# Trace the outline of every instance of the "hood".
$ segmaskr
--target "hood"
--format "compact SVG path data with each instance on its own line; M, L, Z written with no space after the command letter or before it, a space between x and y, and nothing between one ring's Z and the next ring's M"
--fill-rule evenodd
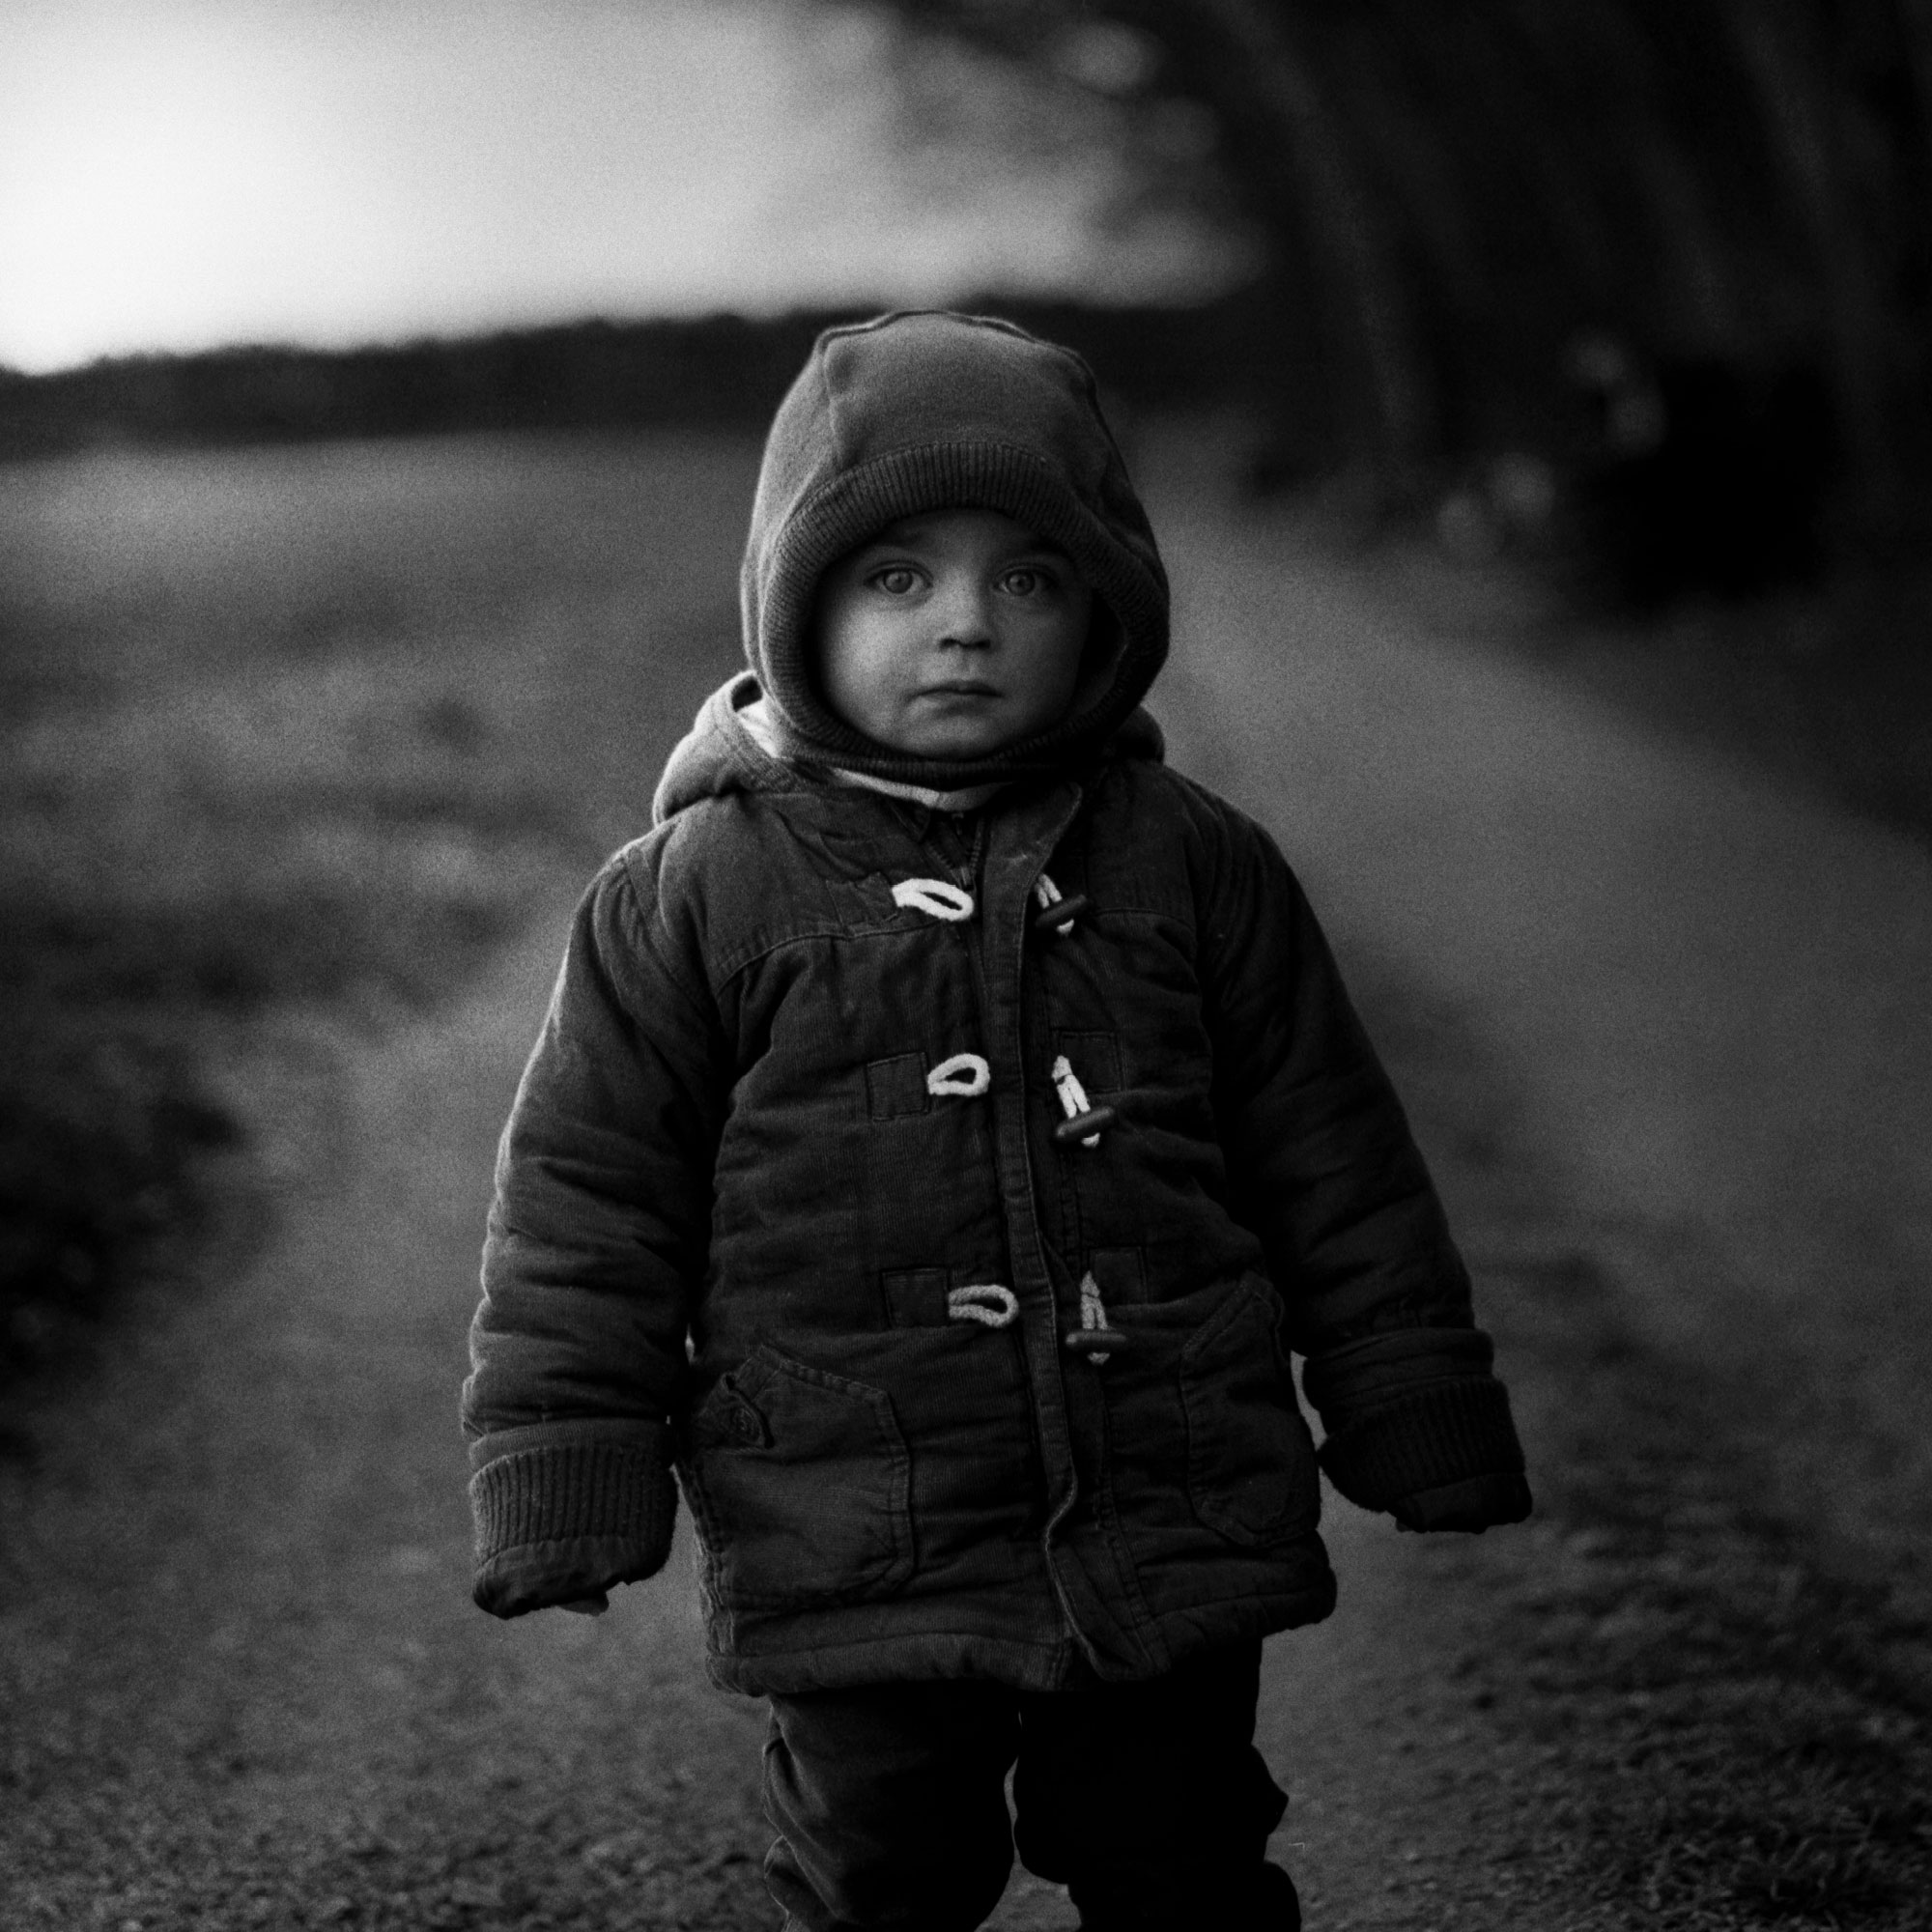
M947 788L1056 768L1106 741L1135 709L1166 657L1169 587L1151 530L1098 406L1094 376L1080 356L997 319L910 311L823 332L779 411L767 440L740 582L746 653L773 705L787 753L907 782ZM967 761L910 756L878 744L837 718L819 696L810 658L810 625L814 592L827 567L897 520L944 508L983 508L1010 516L1065 550L1097 594L1113 647L1084 681L1067 718L989 758Z
M652 823L659 826L677 812L702 800L735 793L793 791L817 788L820 782L767 752L745 724L743 714L763 696L757 676L741 671L713 693L700 708L691 729L673 750L653 797ZM1151 714L1137 707L1094 749L1106 755L1161 762L1164 757L1164 738Z

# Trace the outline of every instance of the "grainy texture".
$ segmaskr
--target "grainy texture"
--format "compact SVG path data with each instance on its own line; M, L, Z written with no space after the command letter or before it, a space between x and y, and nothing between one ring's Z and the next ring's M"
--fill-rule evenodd
M1232 525L1191 491L1155 507L1184 582L1183 647L1160 695L1179 763L1254 804L1311 877L1463 1233L1521 1412L1543 1509L1529 1526L1470 1541L1402 1537L1339 1506L1328 1515L1343 1601L1331 1622L1269 1645L1263 1738L1294 1801L1278 1843L1312 1899L1311 1928L1463 1926L1511 1932L1912 1926L1929 1890L1922 1512L1904 1381L1923 1322L1908 1162L1924 1163L1922 980L1919 861L1877 832L1685 753L1481 642L1481 615L1438 638L1283 526ZM756 1710L703 1690L688 1551L597 1622L550 1614L497 1627L468 1605L463 1457L452 1415L492 1144L548 982L578 860L560 851L467 997L440 1016L277 1018L282 1052L217 1082L245 1119L276 1226L206 1259L199 1281L146 1294L105 1341L92 1378L14 1406L40 1462L0 1470L0 1924L35 1926L762 1927ZM671 617L696 655L630 656L647 606L627 591L607 608L533 597L474 687L537 692L560 725L531 753L562 792L597 800L593 846L649 788L659 753L733 647L716 601ZM698 453L688 532L728 570L738 511L721 455ZM1724 940L1809 893L1830 907L1790 948ZM997 1924L1066 1928L1065 1902L1019 1877ZM1836 1265L1770 1243L1820 1208ZM1868 1174L1832 1149L1849 1122Z

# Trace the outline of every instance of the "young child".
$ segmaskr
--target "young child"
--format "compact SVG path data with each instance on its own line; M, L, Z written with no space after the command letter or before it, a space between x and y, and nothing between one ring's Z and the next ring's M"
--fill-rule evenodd
M770 1700L768 1883L793 1928L976 1927L1010 1874L1009 1768L1023 1861L1069 1889L1084 1927L1293 1928L1294 1888L1264 1852L1286 1804L1252 1744L1262 1638L1328 1614L1335 1586L1318 1531L1318 1461L1341 1493L1413 1529L1480 1529L1528 1513L1520 1446L1436 1197L1304 897L1268 837L1210 792L1168 770L1142 700L1167 652L1168 588L1153 538L1079 358L999 321L923 312L827 331L777 415L764 457L741 584L750 670L712 696L661 781L650 833L613 857L587 893L502 1145L464 1412L472 1451L479 1605L503 1617L549 1605L587 1609L666 1563L679 1478L698 1529L712 1677ZM1319 1455L1295 1400L1290 1354L1327 1431Z

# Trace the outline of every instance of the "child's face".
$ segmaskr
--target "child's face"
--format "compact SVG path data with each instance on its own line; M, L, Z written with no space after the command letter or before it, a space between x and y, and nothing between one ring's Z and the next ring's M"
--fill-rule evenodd
M1072 702L1089 631L1093 594L1066 555L1017 522L989 510L947 510L905 519L835 564L820 582L816 607L817 664L826 699L841 719L883 746L915 755L960 759L991 754L1058 722Z

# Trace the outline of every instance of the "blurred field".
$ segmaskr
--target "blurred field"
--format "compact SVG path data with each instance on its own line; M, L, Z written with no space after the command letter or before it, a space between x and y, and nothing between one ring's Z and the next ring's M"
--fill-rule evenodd
M757 452L750 440L658 436L637 439L473 438L187 454L107 453L0 468L0 1378L61 1353L155 1237L194 1218L205 1155L239 1140L215 1067L268 1048L261 1022L319 1004L368 1022L445 994L538 899L580 884L600 855L647 824L650 788L676 728L736 657L735 571Z

